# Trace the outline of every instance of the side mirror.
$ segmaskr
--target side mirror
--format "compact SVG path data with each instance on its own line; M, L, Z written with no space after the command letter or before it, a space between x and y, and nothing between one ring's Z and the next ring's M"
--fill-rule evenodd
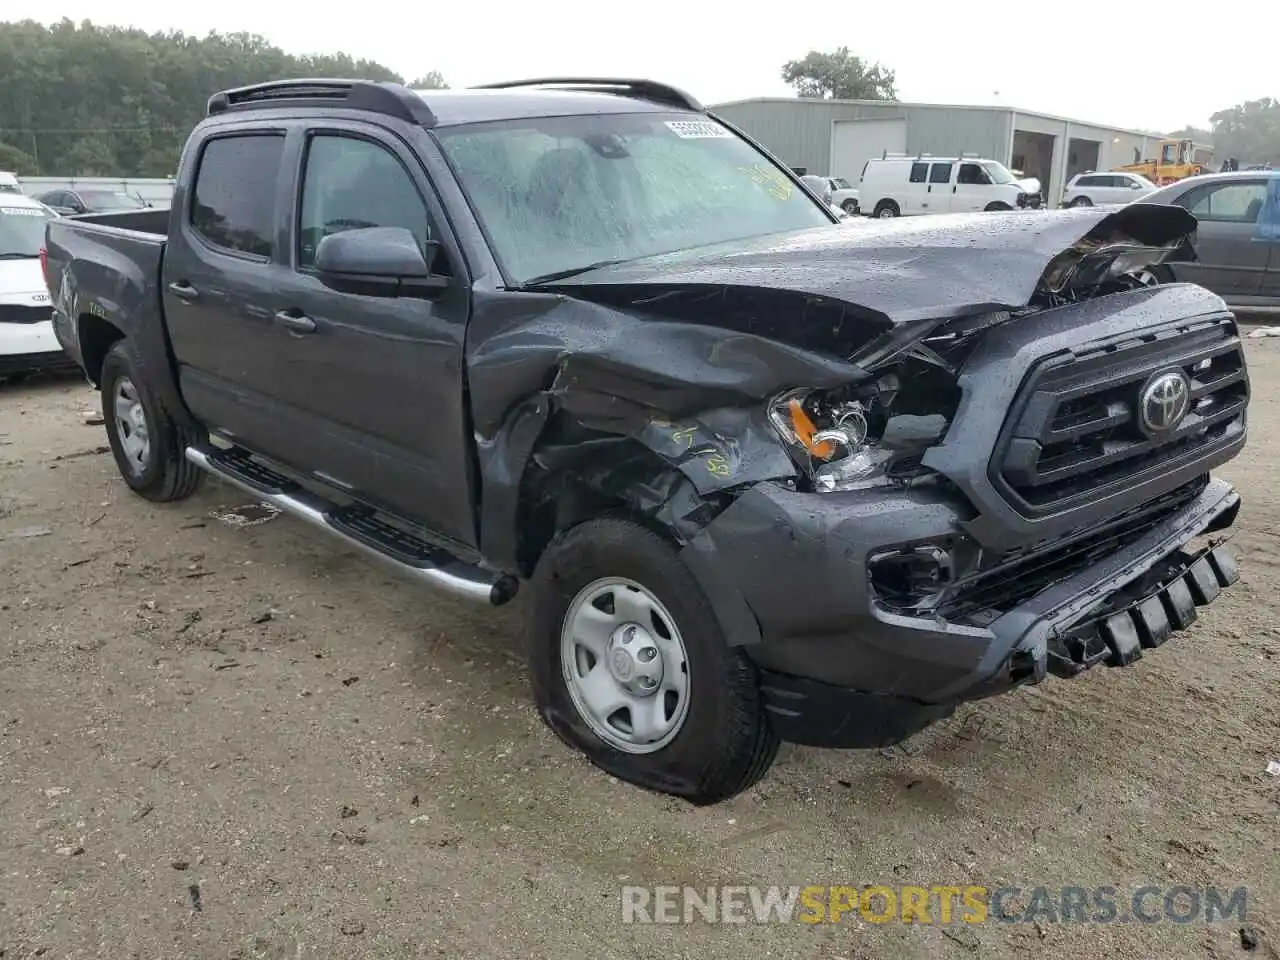
M410 230L399 227L369 227L341 231L324 237L317 246L314 264L322 284L336 291L373 296L433 298L449 286L449 277L431 274L430 265L439 247L437 243L428 243L425 254Z

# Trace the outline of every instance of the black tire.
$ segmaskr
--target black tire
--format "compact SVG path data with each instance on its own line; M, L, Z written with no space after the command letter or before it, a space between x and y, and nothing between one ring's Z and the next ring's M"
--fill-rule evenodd
M987 212L1004 212L1011 211L1012 207L1006 203L997 201L988 204L984 209Z
M721 802L751 787L766 774L776 755L779 743L765 717L755 667L740 650L729 645L696 580L667 540L639 524L618 517L589 520L558 536L543 554L533 577L533 611L528 623L527 644L535 703L544 721L564 742L581 750L598 767L627 782L703 805ZM573 702L565 680L561 651L561 631L573 599L583 588L604 577L625 578L643 586L667 608L684 642L688 666L688 711L674 739L654 753L629 754L606 742L592 729Z
M848 199L842 203L842 209L851 216L857 214L859 209L858 202L852 199Z
M877 218L894 218L900 216L900 209L894 201L890 200L882 200L876 206L874 210L874 216Z
M100 376L102 409L110 446L122 477L133 491L153 502L169 502L185 499L197 491L205 477L205 472L186 459L184 452L187 446L202 443L206 438L203 434L178 425L158 403L149 388L136 353L127 339L114 342L104 358ZM146 419L146 433L151 444L145 462L136 467L126 451L126 427L117 417L115 399L117 390L125 381L133 387Z
M1068 206L1073 208L1078 207L1087 207L1093 205L1091 199L1086 196L1079 196L1072 201Z

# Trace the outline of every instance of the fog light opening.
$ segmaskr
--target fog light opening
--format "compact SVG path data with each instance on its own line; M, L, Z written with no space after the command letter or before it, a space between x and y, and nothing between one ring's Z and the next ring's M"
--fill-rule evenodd
M887 605L898 609L929 610L936 606L953 580L955 568L952 552L944 546L931 544L910 547L874 556L869 560L868 567L871 584L879 599Z

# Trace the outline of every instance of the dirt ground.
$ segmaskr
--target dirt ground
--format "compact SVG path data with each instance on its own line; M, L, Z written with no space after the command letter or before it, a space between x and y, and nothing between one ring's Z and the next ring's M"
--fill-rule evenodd
M1250 341L1254 396L1248 452L1223 472L1247 497L1237 539L1243 582L1202 613L1200 625L1126 670L1101 669L968 708L895 750L841 753L786 747L765 782L730 803L701 810L612 781L560 744L531 711L518 644L519 604L497 615L438 600L286 518L244 511L252 526L218 520L251 499L215 482L187 503L157 508L130 494L118 477L101 428L83 422L97 397L79 381L0 387L0 957L239 958L742 958L1278 957L1280 929L1280 779L1264 770L1280 753L1280 546L1280 342ZM1024 886L1248 885L1248 921L1261 941L1246 955L1238 924L987 924L962 928L891 924L635 926L622 923L621 884L974 884Z

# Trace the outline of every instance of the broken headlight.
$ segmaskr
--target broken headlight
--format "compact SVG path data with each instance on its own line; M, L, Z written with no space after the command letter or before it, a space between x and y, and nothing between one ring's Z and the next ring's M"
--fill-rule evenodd
M807 471L817 492L833 492L859 490L888 484L887 467L894 453L879 446L870 436L869 408L859 399L826 400L808 391L796 390L775 399L769 407L769 420L798 463Z

